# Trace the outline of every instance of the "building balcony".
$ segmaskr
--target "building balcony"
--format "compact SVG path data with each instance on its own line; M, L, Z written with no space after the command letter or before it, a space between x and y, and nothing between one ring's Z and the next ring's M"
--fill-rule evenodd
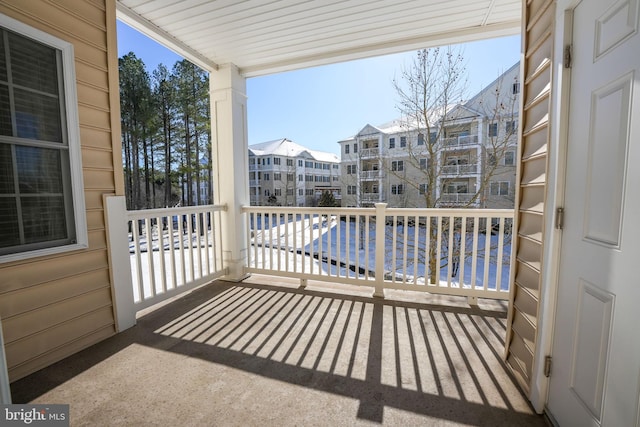
M380 193L378 192L363 192L360 194L360 198L362 202L379 202L380 200Z
M382 170L368 170L366 171L360 171L360 175L359 176L361 180L376 180L384 178L384 174Z
M445 165L441 167L441 175L446 176L458 176L477 175L480 170L479 165L475 164L461 164L457 165Z
M441 205L449 206L458 205L468 205L472 203L472 200L478 195L475 193L441 193L438 202ZM476 205L480 202L476 199L477 200L472 205Z
M252 187L256 187L260 186L260 184L261 180L253 179L252 181L250 178L249 182L249 186Z
M14 403L69 403L74 424L113 425L188 424L252 424L268 415L270 425L288 425L301 420L319 420L334 425L349 425L360 422L394 425L428 425L436 418L452 425L470 425L490 417L490 424L532 426L545 426L544 419L533 412L502 359L506 323L512 210L386 209L383 204L371 209L244 207L248 239L245 271L254 275L240 284L220 279L227 272L220 240L221 221L227 213L223 205L164 210L126 211L119 217L108 204L110 218L126 218L130 225L128 254L117 247L116 271L130 270L130 290L138 325L10 385ZM439 260L434 283L424 271L424 255L437 249ZM487 234L483 224L498 221L498 234ZM187 291L187 295L148 309L152 305ZM441 242L439 249L425 242ZM372 292L385 298L370 298Z
M479 138L477 134L475 135L468 135L449 138L445 138L441 141L444 148L457 148L470 146L479 144Z
M374 148L365 148L360 150L359 155L360 159L365 159L376 158L380 156L379 150L378 146Z
M261 170L262 168L262 166L258 164L249 164L249 171L254 171Z

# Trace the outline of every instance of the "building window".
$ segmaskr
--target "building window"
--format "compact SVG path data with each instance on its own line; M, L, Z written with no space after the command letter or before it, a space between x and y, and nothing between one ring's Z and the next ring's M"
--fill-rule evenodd
M278 157L274 157L273 160L273 164L276 165L280 165L281 163L281 159Z
M339 165L335 164L333 164L332 167L334 169L338 169L339 167Z
M425 141L424 134L420 133L419 132L418 137L417 144L420 145L424 145Z
M496 137L498 133L498 123L490 123L488 127L488 137Z
M265 181L269 181L270 179L270 174L268 173L264 173L263 178Z
M304 163L303 160L298 160L298 167L303 167Z
M294 192L294 189L293 188L289 188L288 190L287 188L287 196L293 196Z
M509 121L508 120L505 124L505 132L509 135L516 132L517 130L517 121L513 120Z
M79 128L77 121L77 98L65 88L75 87L76 82L71 80L71 71L74 64L72 46L66 42L29 27L24 35L17 33L26 31L24 25L3 17L0 33L0 162L0 204L2 213L0 217L0 261L9 261L87 247L87 233L83 190L80 186L82 171L80 161Z
M337 176L333 176L332 179L334 181L338 181L338 177Z
M305 195L304 194L304 190L303 189L299 189L298 191L298 195L301 196Z
M281 173L274 173L274 181L280 181L281 179Z
M404 169L404 161L400 160L401 161L392 161L392 171L403 171Z
M359 144L355 143L353 145L353 153L357 153L358 151L358 145Z
M269 197L271 194L270 190L269 189L265 189L264 194L265 197Z
M516 82L512 84L512 94L515 95L519 93L520 91L520 83L518 82Z
M427 192L427 184L420 184L419 187L419 194L421 195L425 195Z
M392 137L390 138L389 139L389 148L391 149L395 148L395 139L396 138Z
M281 189L274 189L274 195L277 196L281 196L282 194L282 193Z
M308 168L313 168L313 162L311 161L305 161L305 167Z
M421 170L425 170L427 167L427 158L420 158L419 161L419 166Z
M348 186L347 187L347 194L350 195L356 195L356 186L354 185L350 185Z
M400 136L400 147L402 148L406 147L406 143L407 139L406 136L402 136L401 138Z
M345 154L349 154L350 152L350 146L349 144L345 144L344 149Z
M286 165L288 166L292 166L294 165L294 161L295 160L287 158L289 159L286 159Z
M509 193L509 182L507 181L500 181L498 182L491 182L490 187L490 194L493 195L507 196Z
M299 182L303 182L304 180L304 176L301 174L298 175L298 180Z
M508 166L512 166L515 165L515 152L513 151L506 151L504 157L504 164Z
M391 193L395 195L400 195L404 194L404 184L399 184L395 185L392 185L391 188Z
M314 190L312 189L307 189L305 192L307 196L313 196Z
M293 182L295 178L295 175L292 173L288 173L287 176L287 181Z
M306 174L305 177L305 181L308 182L312 182L313 180L313 175L309 174Z

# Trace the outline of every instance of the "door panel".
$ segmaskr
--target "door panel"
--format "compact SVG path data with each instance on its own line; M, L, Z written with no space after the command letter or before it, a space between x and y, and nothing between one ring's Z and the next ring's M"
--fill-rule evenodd
M640 261L640 172L640 104L636 101L640 74L640 37L638 33L638 0L582 0L573 12L573 43L565 192L565 227L563 231L553 349L553 363L547 407L560 426L638 426L638 406L640 398L640 306L640 282L637 265Z

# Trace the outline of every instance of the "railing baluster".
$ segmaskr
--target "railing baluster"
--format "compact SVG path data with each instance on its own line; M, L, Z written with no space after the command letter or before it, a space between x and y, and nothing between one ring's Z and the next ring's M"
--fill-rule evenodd
M431 222L432 220L431 215L426 215L426 225L425 248L425 283L427 286L432 285L436 285L431 283L430 261L431 257L431 252L435 249L432 240Z
M188 239L189 257L190 261L189 264L190 266L191 280L195 280L195 260L193 243L193 222L194 218L192 213L187 215L188 221L187 225L188 235Z
M154 297L157 293L155 286L155 265L153 255L153 238L151 224L151 219L147 217L144 221L145 221L145 230L147 237L147 254L149 269L149 277L151 293L151 297Z
M484 269L483 288L486 292L488 290L489 268L491 245L491 230L492 226L491 222L492 218L490 217L485 217L485 238L484 261Z
M333 213L327 213L327 272L328 276L332 276L331 272L332 266L332 225Z
M503 255L503 249L504 241L505 233L504 235L505 222L505 218L501 217L499 221L498 240L498 244L496 262L496 292L500 292L501 286L502 273Z
M197 252L198 266L199 277L203 277L202 270L203 266L202 253L201 230L202 224L201 225L202 217L202 213L195 213L194 216L195 224L196 228L195 233L195 237L197 248L196 247ZM195 280L195 274L194 277Z
M140 237L138 232L138 228L139 220L132 220L131 223L131 227L134 244L134 249L136 261L137 273L137 282L139 294L139 301L144 301L145 299L144 285L142 267L141 248L140 241Z
M449 216L448 231L448 242L447 265L447 287L451 287L452 274L453 264L453 247L454 243L455 223L455 219L453 216Z
M466 236L467 230L466 232L467 218L462 216L461 221L461 241L459 255L459 268L458 275L459 287L462 289L464 286L464 278L466 255Z
M164 221L162 221L162 217L158 216L156 219L157 228L158 236L158 249L160 265L161 275L162 292L166 294L167 288L166 268L165 263L164 238Z
M397 229L398 225L397 220L397 216L393 214L392 219L392 238L391 249L392 253L391 270L390 268L391 274L391 282L394 283L396 282L397 262Z
M204 245L206 258L205 256L206 274L208 277L212 272L210 263L210 259L211 255L209 247L210 247L209 236L210 227L212 227L212 223L211 223L213 212L202 213L205 221L204 224L204 235L205 241Z
M355 243L354 251L355 261L354 270L355 277L357 278L359 277L360 257L360 240L361 236L360 221L361 215L356 213L355 218L355 234L354 245Z
M276 219L276 240L275 238L276 243L277 263L277 270L281 272L281 253L282 251L280 250L281 246L280 238L281 234L281 223L280 214L277 214Z
M345 230L346 230L345 240L346 270L345 274L348 279L351 275L350 270L350 250L351 241L350 237L351 219L351 214L346 215L346 220L347 218Z
M436 272L435 276L436 284L439 288L440 284L440 277L442 254L442 224L443 216L437 216L437 237L436 260Z
M342 217L340 214L337 216L336 235L336 257L337 261L336 266L336 277L342 277L340 273L340 262L342 259L341 235L342 225Z
M298 263L301 258L298 254L298 250L299 248L297 240L297 229L298 217L295 213L292 218L293 240L292 238L293 244L293 268L294 272L298 272Z
M177 276L175 254L175 243L174 239L175 239L174 233L173 222L173 216L169 215L168 229L169 237L170 264L171 268L172 288L177 288Z
M403 249L403 262L402 275L403 279L401 283L406 284L406 277L408 273L407 268L407 253L408 239L407 241L408 233L408 219L409 217L405 215L403 218L403 243L402 241Z
M370 232L370 216L365 214L365 280L369 280L370 277L369 274L371 267L369 258Z
M413 248L413 284L416 285L418 278L418 263L419 243L420 217L416 215L414 218L414 225Z
M472 255L472 260L471 285L471 289L475 290L476 284L477 263L477 259L478 237L479 219L477 215L474 218L473 234Z

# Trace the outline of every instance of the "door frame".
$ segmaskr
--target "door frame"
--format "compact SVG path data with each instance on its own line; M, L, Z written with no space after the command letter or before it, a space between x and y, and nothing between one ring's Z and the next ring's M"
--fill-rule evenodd
M535 410L540 413L546 410L550 381L545 375L545 357L552 355L557 305L557 292L559 284L560 258L562 243L562 231L556 228L556 208L564 207L568 138L570 126L569 121L571 78L571 68L564 68L564 47L573 43L573 16L574 10L582 0L556 0L553 49L551 87L551 100L549 124L550 128L547 171L549 180L544 203L545 209L549 210L544 224L541 281L543 285L540 297L539 320L539 328L535 353L531 389L529 398Z

